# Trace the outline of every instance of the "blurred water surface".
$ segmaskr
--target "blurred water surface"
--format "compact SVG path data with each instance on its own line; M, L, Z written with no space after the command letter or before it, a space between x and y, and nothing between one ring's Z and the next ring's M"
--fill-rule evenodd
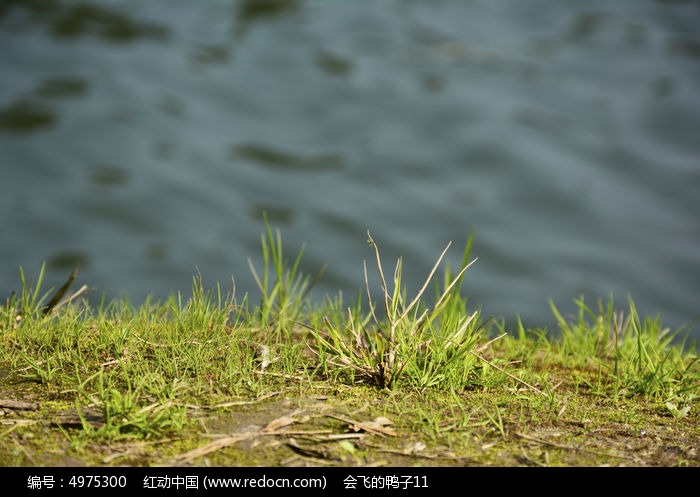
M177 290L187 294L198 270L209 288L219 282L228 292L235 278L237 296L259 297L247 260L260 269L264 211L280 233L290 260L304 247L301 270L312 277L327 263L328 271L310 295L316 301L339 293L350 302L364 286L363 261L374 271L373 253L366 243L368 229L379 245L388 273L402 256L408 293L413 295L447 243L452 242L447 261L456 268L472 229L476 262L467 273L463 289L473 307L512 320L519 315L527 326L554 326L548 298L569 314L580 295L590 304L612 297L623 310L632 296L641 315L659 316L672 328L694 324L700 310L700 4L695 1L529 1L387 0L365 1L264 0L191 2L165 0L5 2L0 7L0 298L19 288L19 266L35 279L44 260L47 264L46 287L60 287L77 261L82 267L77 281L94 287L92 298L126 296L137 305L149 295L161 300Z

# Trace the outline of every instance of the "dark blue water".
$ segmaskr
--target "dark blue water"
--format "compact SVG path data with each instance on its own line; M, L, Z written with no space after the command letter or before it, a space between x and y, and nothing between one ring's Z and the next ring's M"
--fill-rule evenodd
M75 285L90 284L92 297L127 297L137 305L149 294L161 300L177 290L187 294L197 270L207 286L236 287L236 296L259 296L247 260L260 269L264 211L281 235L289 260L303 247L302 270L311 277L327 263L329 270L310 296L317 300L340 293L350 302L364 286L363 259L375 268L365 232L370 230L382 253L387 273L401 256L408 293L413 296L448 241L448 263L457 267L470 232L476 233L472 256L479 258L467 273L463 288L471 305L511 321L519 315L527 326L554 326L548 298L568 314L580 295L591 305L611 297L622 310L631 296L642 315L659 316L670 328L689 326L696 337L700 304L700 5L694 1L553 1L504 2L443 0L307 1L109 1L2 2L0 21L0 297L19 289L19 266L32 278L47 261L46 289L62 285L77 260L82 267Z

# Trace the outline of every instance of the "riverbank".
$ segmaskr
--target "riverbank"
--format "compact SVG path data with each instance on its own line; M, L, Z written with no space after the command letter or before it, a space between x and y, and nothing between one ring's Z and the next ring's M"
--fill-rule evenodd
M700 367L694 343L685 343L658 319L639 317L631 300L623 311L606 302L592 308L578 300L578 316L562 316L552 304L559 330L513 327L470 308L460 292L461 278L473 263L468 242L458 271L440 267L445 250L417 294L409 296L401 284L402 262L385 270L378 248L368 233L383 293L365 295L350 303L329 297L323 304L312 304L304 298L316 280L296 272L301 253L290 263L283 257L279 235L268 230L262 244L263 270L253 271L261 293L256 299L203 287L201 275L194 276L191 297L174 294L167 300L134 307L122 299L91 307L81 300L84 290L68 291L72 278L57 293L41 290L42 273L32 284L21 271L22 290L0 305L0 409L3 425L0 434L0 466L700 466Z

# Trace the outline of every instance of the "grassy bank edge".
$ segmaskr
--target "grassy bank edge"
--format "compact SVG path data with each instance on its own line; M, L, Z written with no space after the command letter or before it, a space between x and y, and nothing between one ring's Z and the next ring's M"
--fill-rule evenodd
M0 306L0 401L10 423L0 434L1 465L51 464L51 450L74 454L75 459L93 465L105 464L104 448L122 444L151 444L169 449L118 459L136 464L170 463L188 453L187 463L200 464L204 460L226 465L284 464L288 459L269 447L264 450L206 452L209 414L258 420L257 437L233 438L237 444L254 439L284 437L284 451L295 453L287 425L311 424L305 439L322 449L310 460L317 464L364 464L377 463L509 465L518 464L575 465L635 463L646 465L698 465L700 374L695 345L663 326L659 318L640 318L631 298L625 312L615 308L611 299L592 308L577 299L578 315L566 318L550 304L560 330L507 328L503 320L482 316L478 309L470 309L459 288L469 266L473 234L465 248L459 269L441 268L449 243L415 295L409 295L402 283L403 262L399 259L391 272L386 271L376 241L367 233L377 273L365 266L366 291L350 304L329 296L319 305L306 298L321 274L314 278L298 273L302 251L290 262L285 259L280 235L267 225L262 240L262 269L249 264L260 291L258 305L220 288L204 289L201 275L194 276L191 297L174 294L164 302L148 301L136 308L123 299L90 307L84 299L85 286L69 294L76 272L54 293L42 291L43 267L35 283L29 283L20 269L21 290ZM651 425L677 432L677 454L670 456L662 451L645 457L619 453ZM578 450L577 436L617 425L624 440L591 455ZM554 442L536 458L520 453L544 427L567 433L568 443ZM298 414L320 397L327 403L315 407L326 414ZM289 412L259 424L271 406ZM313 439L312 431L334 431L338 438ZM379 295L372 295L371 273L381 282ZM357 410L365 410L370 419L357 420ZM415 445L397 446L397 435ZM366 439L341 438L354 434L367 435ZM51 439L50 449L34 443ZM380 439L381 452L371 451Z

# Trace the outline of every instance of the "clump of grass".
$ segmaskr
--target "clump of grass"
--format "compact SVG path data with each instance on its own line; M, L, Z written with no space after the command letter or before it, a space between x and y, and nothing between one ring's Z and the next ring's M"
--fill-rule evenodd
M111 384L115 379L101 371L97 376L97 391L90 396L84 391L79 393L88 401L88 405L98 408L102 414L102 422L94 425L85 417L79 401L77 407L83 428L85 438L116 440L127 438L148 439L158 437L165 433L178 433L187 423L187 411L185 406L176 403L175 399L180 386L178 382L168 383L162 376L152 373L138 377L138 383L134 384L129 370L125 368L120 383Z
M45 273L46 264L42 263L37 279L35 283L28 282L23 267L19 268L21 288L19 294L13 292L5 305L5 309L14 311L14 314L7 313L3 313L6 318L13 318L17 321L21 321L26 316L32 316L39 312L45 300L51 292L47 292L41 295L41 289Z
M681 330L673 332L662 324L658 317L641 319L632 300L628 301L629 309L627 313L615 309L612 297L605 305L599 300L597 312L588 307L582 298L575 301L578 308L578 317L567 321L550 300L550 306L561 330L560 347L562 355L584 363L598 364L613 381L613 392L614 396L641 394L654 399L678 398L697 390L700 365L692 347L676 346L676 341Z
M474 349L481 327L479 310L468 313L459 291L463 275L476 260L467 263L471 244L467 244L460 269L454 277L447 273L445 284L432 306L426 306L422 298L451 244L447 244L422 286L412 300L408 300L402 282L402 259L398 260L395 267L391 287L387 284L377 243L368 231L368 244L374 249L378 271L382 286L383 317L379 317L370 289L366 262L363 267L370 312L364 314L348 310L347 319L342 324L325 318L323 329L313 329L317 345L316 350L325 369L336 367L347 368L380 387L392 389L402 377L407 383L424 388L446 383L453 388L464 388L476 358L470 354Z
M266 234L262 236L261 243L263 263L262 275L258 274L252 262L248 260L250 268L261 295L261 302L257 312L261 325L272 331L269 336L284 338L288 331L300 317L308 305L307 295L323 275L326 269L324 266L313 279L300 273L299 266L305 247L301 248L291 265L285 260L280 232L277 230L274 235L264 213L264 221Z

